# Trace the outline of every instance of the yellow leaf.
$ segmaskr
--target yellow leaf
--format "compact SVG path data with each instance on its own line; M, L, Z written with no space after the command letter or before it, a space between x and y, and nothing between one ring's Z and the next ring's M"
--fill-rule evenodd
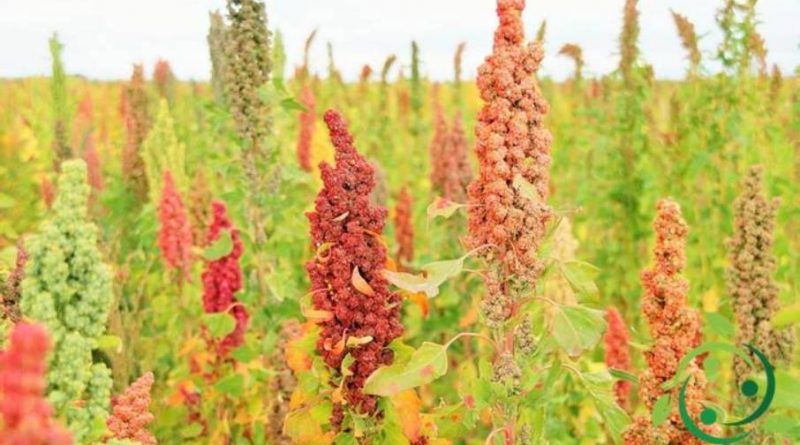
M395 407L403 433L411 442L415 441L419 439L422 426L422 421L420 415L421 402L415 390L411 389L398 393L390 398L391 403Z
M427 318L429 311L429 300L425 293L419 292L416 293L408 294L408 299L418 305L422 311L423 317Z

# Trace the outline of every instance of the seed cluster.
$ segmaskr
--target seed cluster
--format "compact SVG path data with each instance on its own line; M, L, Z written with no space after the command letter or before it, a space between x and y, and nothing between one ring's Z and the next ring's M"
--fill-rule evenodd
M644 355L649 367L640 375L639 396L650 412L659 397L665 393L661 385L674 377L681 359L692 349L698 345L700 324L698 314L688 306L688 283L681 274L685 265L685 249L688 227L682 217L679 205L672 200L662 199L657 204L657 215L653 225L656 235L654 252L655 264L641 273L642 284L645 292L642 299L642 310L647 319L654 346ZM638 417L624 434L626 445L651 445L656 443L675 444L702 444L699 439L686 430L678 410L680 384L671 390L672 409L668 419L658 427L653 427L651 418L647 416ZM695 361L686 368L689 380L685 399L688 412L696 422L703 408L704 392L706 383L705 374Z
M218 259L207 262L205 269L201 276L203 287L203 304L205 313L213 313L228 312L236 321L236 328L222 342L220 346L220 352L223 356L230 350L240 346L244 340L244 335L249 319L249 315L243 304L237 301L235 294L243 287L243 276L239 261L243 252L243 245L238 231L233 225L228 215L225 204L219 201L213 201L212 206L213 219L208 231L208 243L211 244L218 240L224 231L229 233L233 245L230 253Z
M398 248L397 253L397 259L398 265L412 262L414 257L414 245L413 208L411 195L407 187L403 186L401 189L398 196L394 214L394 221L395 237Z
M732 298L734 311L738 326L737 343L743 344L748 343L763 351L773 364L790 360L796 340L792 329L774 330L770 319L779 308L778 296L779 290L772 276L776 266L776 261L772 253L775 212L779 204L777 199L768 199L763 190L763 170L759 167L752 167L745 179L742 193L734 203L734 233L728 244L730 265L727 271L727 283L728 291ZM734 363L734 371L738 387L753 371L745 362L737 359Z
M154 416L149 410L151 399L150 393L154 378L152 373L148 372L135 381L121 394L111 399L112 412L107 421L108 428L114 438L121 440L128 439L142 445L155 445L157 442L154 436L147 428L149 424L153 422Z
M319 322L321 331L317 349L328 366L339 372L345 354L350 354L354 360L350 368L352 375L345 378L343 395L346 401L356 412L375 413L378 399L360 392L366 378L380 366L393 362L393 352L386 346L404 332L400 320L400 296L390 292L388 283L381 272L385 266L387 252L379 238L385 225L386 210L373 204L370 197L375 181L373 168L356 150L344 120L336 111L328 110L324 116L335 151L335 167L323 162L320 167L323 186L316 199L314 211L307 214L310 222L312 240L319 254L305 265L311 282L313 306L316 310L327 311L332 314L329 320ZM346 337L372 337L371 342L355 347L336 347L346 342ZM334 408L333 424L341 422L342 406ZM358 289L353 284L357 274L369 287Z
M536 255L544 238L546 226L552 217L552 211L546 202L548 196L551 134L543 127L543 119L549 108L534 82L534 75L543 57L542 48L535 44L522 45L524 37L521 12L525 4L524 0L498 0L497 7L500 24L495 32L493 52L479 68L477 82L481 97L485 103L479 114L476 129L476 151L480 167L478 178L469 185L469 235L466 241L470 248L487 247L481 251L484 257L503 270L487 277L489 281L501 280L505 277L514 276L519 283L535 283L544 266ZM489 300L505 299L499 282L487 282L489 294L484 302L493 308L491 318L507 317L500 310L508 304L502 300L492 304Z
M158 239L158 244L168 270L177 270L187 282L190 278L192 234L188 219L187 211L180 195L175 186L171 172L168 170L164 172L162 196L159 205L159 213L160 229Z
M299 164L302 169L308 172L312 171L311 158L313 136L316 118L315 100L314 95L310 87L306 84L303 89L300 100L305 107L307 109L299 114L299 132L297 146L297 155Z
M11 334L8 348L4 351L0 351L0 420L0 445L70 445L74 442L71 434L56 423L53 417L52 409L44 394L47 384L45 377L47 369L47 355L51 346L47 332L43 326L21 322L16 324Z
M631 371L631 361L628 343L629 339L629 334L623 318L616 308L612 307L607 309L606 316L608 327L604 336L605 350L605 362L608 367L626 371ZM626 380L620 380L614 383L614 395L619 406L624 408L628 406L629 395L631 390L631 382Z
M134 65L133 72L130 82L124 87L121 98L120 106L127 133L126 141L122 154L122 169L123 179L127 187L141 201L145 200L148 192L144 161L141 155L141 148L151 126L151 120L148 109L149 103L143 67L139 65Z

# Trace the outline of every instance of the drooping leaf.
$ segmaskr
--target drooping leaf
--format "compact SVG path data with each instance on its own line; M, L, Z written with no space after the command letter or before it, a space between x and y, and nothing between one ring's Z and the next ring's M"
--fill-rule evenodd
M606 322L602 312L580 305L562 305L557 308L553 321L552 334L557 344L572 357L579 355L583 352L592 348L597 344L606 328Z
M408 362L402 363L395 363L389 366L380 368L367 378L363 389L363 393L381 396L392 396L405 390L417 387L430 382L444 375L448 367L446 347L437 343L424 342L411 356Z
M440 261L429 263L420 268L425 272L421 275L416 275L403 272L395 272L387 270L382 271L384 275L390 283L403 290L410 293L424 293L430 298L437 296L439 292L439 287L448 279L458 274L463 270L464 262L469 254L456 259Z
M358 267L355 267L352 272L351 278L351 282L353 286L357 290L363 294L374 297L375 293L373 289L361 275Z
M227 230L223 230L220 234L217 240L216 240L205 249L203 256L206 260L215 261L220 259L230 254L233 249L233 243L230 232Z
M632 373L622 370L614 368L609 368L608 371L614 378L631 382L638 385L638 377Z
M203 316L206 328L213 338L221 338L230 334L236 328L236 321L231 315L225 312L221 312L219 313L210 313Z

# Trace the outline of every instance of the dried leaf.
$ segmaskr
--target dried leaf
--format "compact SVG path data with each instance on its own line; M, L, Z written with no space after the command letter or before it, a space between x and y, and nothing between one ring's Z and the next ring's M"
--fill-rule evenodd
M374 296L375 292L373 289L361 275L358 267L354 267L351 278L351 282L354 288L355 288L360 292L366 295L370 296Z

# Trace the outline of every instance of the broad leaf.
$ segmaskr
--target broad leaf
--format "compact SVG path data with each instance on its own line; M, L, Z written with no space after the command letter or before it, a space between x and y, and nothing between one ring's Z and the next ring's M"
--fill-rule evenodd
M439 292L439 287L448 279L458 274L462 271L465 259L470 255L468 254L457 259L440 261L429 263L420 268L425 272L421 275L416 275L403 272L396 272L384 269L383 273L387 280L395 286L409 293L424 293L430 298L437 296Z
M205 250L203 255L206 260L215 261L220 259L230 254L233 249L233 242L229 230L223 230L220 234L217 240L216 240Z
M446 347L437 343L425 342L412 355L408 363L396 363L387 367L382 367L375 371L366 381L363 389L363 393L381 396L392 396L406 390L426 384L444 375L448 367Z
M583 352L592 348L597 344L606 328L606 323L603 312L579 305L564 305L557 308L555 316L553 320L552 333L557 344L571 356L578 356Z
M598 293L598 289L594 281L595 277L599 271L597 267L589 263L574 260L560 263L560 269L563 275L575 292L582 294L593 295Z
M206 314L203 316L206 327L213 338L221 338L230 334L236 328L236 321L231 315L225 312L215 313Z

